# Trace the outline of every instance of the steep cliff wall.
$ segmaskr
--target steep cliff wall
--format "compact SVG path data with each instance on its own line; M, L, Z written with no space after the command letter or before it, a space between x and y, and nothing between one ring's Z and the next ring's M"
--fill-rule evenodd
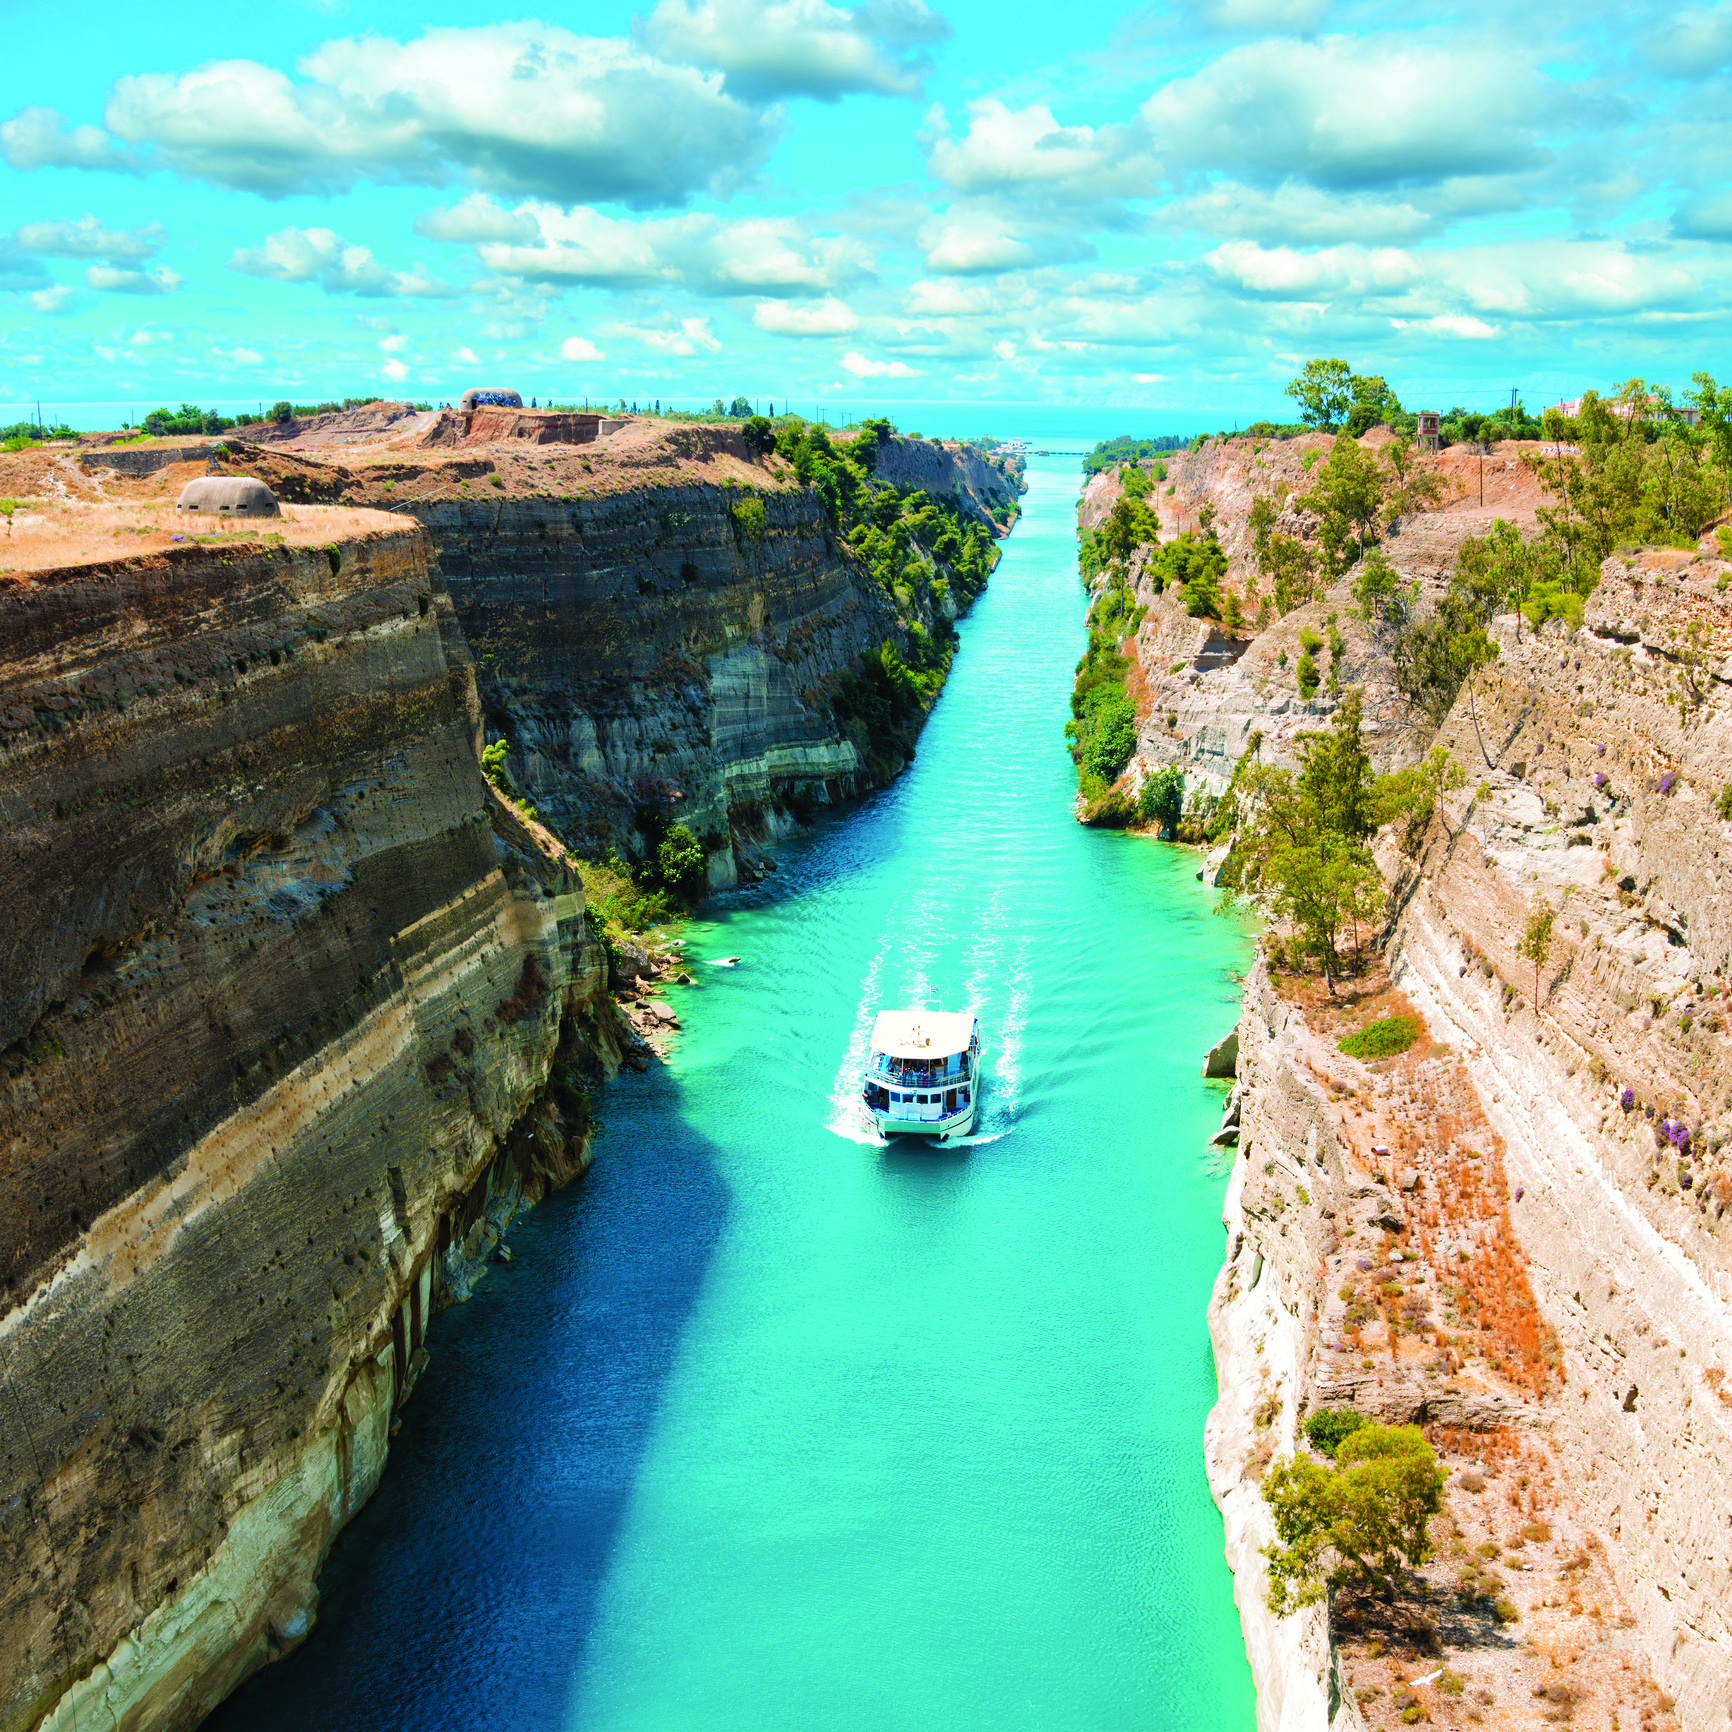
M462 628L477 657L480 687L491 724L512 740L512 774L563 833L604 842L631 831L635 807L664 801L695 833L717 837L731 878L731 814L810 790L822 798L861 791L870 781L864 747L834 717L824 687L861 652L900 632L892 600L866 583L835 541L816 495L799 488L764 488L750 495L763 513L747 532L734 512L745 493L700 482L612 492L574 501L527 499L423 508L420 514L437 543Z
M304 1636L317 1605L313 1577L333 1536L377 1483L393 1417L422 1363L422 1332L448 1281L469 1279L507 1211L587 1158L580 1096L540 1093L557 1054L578 1074L615 1052L599 954L570 863L498 805L476 765L480 712L469 658L422 531L381 514L331 512L328 543L308 508L283 546L223 537L111 562L0 578L0 854L12 912L0 939L0 1726L189 1726L246 1673Z
M734 882L737 848L751 843L775 809L859 793L899 773L913 745L875 735L866 718L837 705L844 674L888 641L915 660L910 634L942 640L950 617L924 589L899 597L874 581L838 534L819 495L781 461L753 462L733 431L630 429L561 493L512 473L507 497L422 498L410 506L434 540L477 671L489 727L510 742L510 773L559 832L586 846L639 846L634 829L646 807L709 840L711 884ZM881 448L875 481L948 499L976 521L1012 520L1019 479L965 451L897 439Z
M1335 1608L1339 1664L1369 1725L1393 1724L1404 1699L1441 1713L1449 1704L1409 1681L1442 1663L1507 1724L1562 1706L1647 1726L1719 1727L1732 1696L1732 1506L1721 1465L1732 1442L1732 1177L1726 1155L1732 1110L1732 941L1724 860L1732 844L1729 565L1701 553L1653 552L1608 561L1581 631L1515 632L1513 618L1496 623L1502 654L1462 695L1439 737L1469 773L1409 859L1386 838L1381 856L1393 895L1386 972L1332 1004L1316 984L1255 974L1240 1029L1241 1146L1228 1203L1229 1250L1210 1315L1224 1389L1210 1432L1210 1476L1223 1509L1266 1726L1325 1723L1328 1633L1263 1609L1257 1547L1270 1537L1256 1479L1308 1407L1343 1404L1428 1426L1452 1472L1435 1562L1407 1626L1391 1632L1350 1601ZM1396 1009L1418 1013L1427 1037L1405 1057L1366 1066L1338 1050L1346 1029ZM1543 965L1518 954L1530 912L1543 904L1557 919Z
M1252 504L1260 495L1283 502L1274 529L1302 541L1315 540L1318 519L1292 505L1333 441L1321 433L1287 441L1219 439L1163 459L1168 478L1146 496L1165 541L1198 528L1206 506L1227 559L1226 583L1243 596L1246 624L1236 636L1214 621L1189 618L1177 590L1157 590L1148 568L1153 548L1140 549L1129 563L1134 600L1147 611L1126 650L1137 663L1138 734L1136 751L1125 773L1131 786L1167 764L1180 766L1190 786L1219 792L1254 733L1261 736L1261 760L1292 765L1294 733L1322 725L1345 688L1357 689L1363 701L1367 744L1381 770L1410 760L1423 750L1432 732L1399 703L1388 658L1387 631L1367 625L1355 604L1348 575L1312 600L1255 629L1259 590L1250 519ZM1501 517L1531 535L1542 495L1516 444L1503 444L1486 454L1455 448L1426 461L1440 488L1435 506L1400 516L1385 535L1384 551L1400 575L1418 586L1418 608L1430 606L1452 568L1462 543ZM1092 476L1078 504L1079 532L1098 529L1122 494L1118 470ZM1309 699L1301 691L1297 670L1309 640L1321 683ZM1388 444L1387 430L1378 427L1359 443L1375 453Z

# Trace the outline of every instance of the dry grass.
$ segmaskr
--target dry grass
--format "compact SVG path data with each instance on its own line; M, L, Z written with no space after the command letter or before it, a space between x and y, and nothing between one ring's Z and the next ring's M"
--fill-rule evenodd
M244 520L183 514L175 510L172 495L158 498L107 502L75 497L35 499L15 510L10 534L0 529L0 572L26 573L103 563L189 544L314 546L380 532L402 533L405 521L378 511L340 507L284 505L281 517Z

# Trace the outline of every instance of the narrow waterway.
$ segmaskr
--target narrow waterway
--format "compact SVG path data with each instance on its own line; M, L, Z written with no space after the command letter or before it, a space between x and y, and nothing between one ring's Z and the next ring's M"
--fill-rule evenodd
M1061 728L1084 629L1074 553L1075 459L1034 460L1023 521L963 633L964 646L911 769L894 787L783 849L781 874L691 928L691 954L745 958L673 993L687 1028L668 1067L608 1089L593 1173L513 1232L517 1259L433 1328L432 1363L407 1411L385 1483L327 1566L320 1628L298 1654L254 1679L212 1722L226 1728L569 1728L589 1732L1225 1732L1253 1726L1252 1691L1200 1454L1214 1384L1203 1310L1220 1254L1224 1164L1207 1149L1221 1093L1197 1077L1202 1053L1233 1022L1245 934L1213 914L1190 853L1075 825ZM876 1008L914 1002L978 1010L989 1049L982 1122L971 1147L875 1146L853 1116L854 1070Z

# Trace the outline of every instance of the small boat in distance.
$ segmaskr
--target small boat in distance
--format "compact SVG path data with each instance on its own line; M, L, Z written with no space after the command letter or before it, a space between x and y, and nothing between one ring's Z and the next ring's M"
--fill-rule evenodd
M876 1018L861 1096L880 1134L911 1133L944 1140L968 1134L976 1117L982 1049L975 1015L915 1009L882 1010Z

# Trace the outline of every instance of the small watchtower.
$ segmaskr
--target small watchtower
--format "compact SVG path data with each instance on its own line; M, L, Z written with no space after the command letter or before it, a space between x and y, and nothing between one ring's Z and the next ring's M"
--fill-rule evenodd
M1435 452L1440 448L1440 415L1434 412L1420 411L1416 418L1416 442L1420 449Z

